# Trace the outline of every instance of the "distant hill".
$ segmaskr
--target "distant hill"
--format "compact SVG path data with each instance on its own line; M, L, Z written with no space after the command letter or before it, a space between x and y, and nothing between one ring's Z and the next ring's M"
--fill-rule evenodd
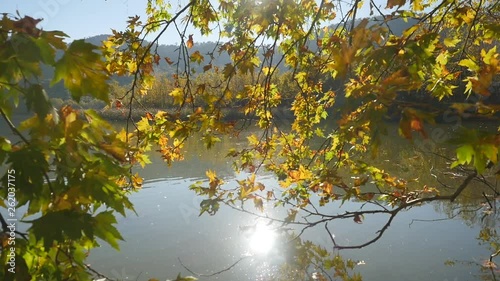
M203 66L209 63L210 59L209 54L213 53L214 57L211 65L222 67L226 64L231 62L229 55L224 52L219 55L217 43L213 42L195 42L193 47L188 51L191 53L198 51L205 57L205 61L201 64L191 63L190 66L197 72L203 72ZM184 60L179 54L179 45L159 45L158 47L154 46L161 58L168 57L172 64L168 64L164 59L160 60L159 66L156 69L159 73L172 74L176 72L177 67L184 69ZM44 76L44 83L47 88L50 97L66 99L70 97L62 83L58 83L51 88L48 87L53 75L53 71L47 67L42 67ZM401 19L396 19L388 22L388 26L394 34L399 35L417 21L412 21L406 22ZM102 34L90 37L84 38L86 42L99 46L111 35ZM119 84L124 85L131 82L133 78L127 77L114 77ZM380 17L375 17L370 20L370 25L380 24L384 20ZM361 19L356 21L355 26L361 22ZM310 48L315 48L316 44L311 44ZM345 25L350 28L350 22ZM262 52L260 55L262 60ZM282 70L286 69L283 66Z

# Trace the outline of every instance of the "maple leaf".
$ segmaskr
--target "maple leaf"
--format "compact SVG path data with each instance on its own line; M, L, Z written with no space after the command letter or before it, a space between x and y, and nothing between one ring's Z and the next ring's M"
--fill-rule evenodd
M36 27L37 24L43 20L44 19L35 19L29 16L24 16L23 18L18 20L13 23L14 28L18 30L20 32L28 34L36 38L40 36L42 31Z
M189 35L188 40L186 43L187 48L189 48L189 49L193 47L194 44L193 39L193 35L191 35L193 34Z
M164 58L166 62L170 65L172 65L174 62L168 57L166 57Z
M402 6L406 3L406 0L388 0L387 3L386 9L391 9L396 6L398 6L398 8Z

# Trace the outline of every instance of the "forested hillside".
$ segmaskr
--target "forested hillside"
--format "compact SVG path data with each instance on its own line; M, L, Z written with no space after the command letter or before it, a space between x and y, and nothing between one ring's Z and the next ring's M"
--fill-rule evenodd
M142 100L143 104L148 108L165 108L173 104L173 99L169 96L174 88L172 82L172 76L180 70L189 68L195 78L200 75L199 79L210 79L203 74L208 66L223 70L224 66L231 63L230 57L222 45L214 42L194 42L190 52L191 59L187 59L186 55L178 45L156 45L152 47L158 55L164 59L158 61L158 65L154 66L156 75L159 79L151 90L152 94ZM471 112L479 112L487 114L491 111L491 106L496 107L500 102L500 81L493 81L490 87L491 96L486 97L473 93L469 96L458 95L446 96L444 101L435 108L429 108L429 104L439 104L439 99L429 99L425 92L412 90L399 92L398 99L403 103L412 103L424 110L437 111L454 103L465 103L456 107L456 113ZM413 19L404 19L396 17L392 20L380 16L370 18L367 26L380 26L387 29L393 34L400 36L406 30L415 25L417 21ZM292 99L295 86L288 66L281 65L278 69L282 76L280 84L284 99L282 105L288 107L291 105L285 101ZM325 75L322 79L325 87L334 90L339 94L337 102L339 106L344 104L343 98L345 79L333 79ZM112 87L117 95L124 92L134 77L120 76L113 76ZM49 93L50 97L64 100L68 99L69 95L60 82L50 87ZM97 46L102 46L109 36L104 34L86 38L85 41ZM49 86L52 74L49 68L43 67L45 81L44 85ZM242 86L252 83L249 77L241 77L232 83ZM353 25L353 21L342 23L348 29L355 27L363 20L358 18ZM388 118L393 119L399 118L398 109L389 109ZM318 47L315 40L309 40L308 47L313 51L317 51ZM87 101L90 107L103 108L105 104ZM465 91L465 83L457 85L456 91L461 92ZM265 54L263 49L256 55L262 60ZM197 54L197 61L192 59L192 54ZM277 58L283 54L276 54ZM149 44L145 40L144 45ZM62 104L59 99L58 104Z

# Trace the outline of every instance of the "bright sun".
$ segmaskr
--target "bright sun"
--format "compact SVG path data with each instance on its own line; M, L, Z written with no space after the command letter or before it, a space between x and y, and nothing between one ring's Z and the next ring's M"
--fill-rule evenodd
M257 224L254 232L250 238L250 247L251 251L257 254L267 254L271 250L273 246L275 241L276 235L275 231L270 228L266 225L261 224Z

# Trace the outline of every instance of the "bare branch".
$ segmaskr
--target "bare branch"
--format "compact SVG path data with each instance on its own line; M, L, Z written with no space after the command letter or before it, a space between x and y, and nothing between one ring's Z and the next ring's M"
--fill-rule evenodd
M252 255L248 255L240 258L238 260L228 267L216 272L209 274L203 274L197 273L185 266L182 261L178 256L178 259L180 263L184 268L185 269L192 274L197 276L200 277L210 277L221 274L222 273L230 270L243 260L247 258L252 257Z

